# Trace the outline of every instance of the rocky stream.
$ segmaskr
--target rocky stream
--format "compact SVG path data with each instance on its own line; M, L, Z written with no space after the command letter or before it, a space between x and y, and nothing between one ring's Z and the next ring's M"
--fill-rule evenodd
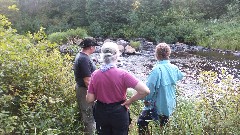
M214 50L206 48L199 46L191 46L183 44L171 44L172 53L170 57L171 62L179 67L181 71L185 73L184 79L180 81L177 85L181 92L184 97L193 97L191 98L197 97L200 87L198 80L198 76L201 71L213 71L219 74L225 69L226 73L234 76L234 80L238 86L235 88L239 88L240 82L240 53L238 52L228 51ZM125 69L135 75L139 79L145 82L150 71L154 64L155 64L156 60L154 56L154 51L155 45L147 43L142 45L140 51L135 53L129 54L122 54L118 61L118 67ZM99 59L99 53L95 53L91 56L95 59Z

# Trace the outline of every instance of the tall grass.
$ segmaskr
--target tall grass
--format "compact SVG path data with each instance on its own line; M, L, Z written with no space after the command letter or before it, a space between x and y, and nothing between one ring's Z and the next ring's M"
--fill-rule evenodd
M177 107L174 113L170 118L170 120L167 126L160 129L158 125L153 122L150 123L149 127L153 135L187 135L191 134L195 135L204 134L234 134L240 134L240 119L239 117L240 113L239 109L240 99L240 86L239 79L232 76L223 71L221 75L214 72L202 72L199 76L199 83L202 87L199 89L200 93L197 97L191 98L188 99L180 95L178 96L177 103ZM136 120L139 114L140 114L139 110L142 105L139 101L138 103L134 103L131 109L133 119ZM137 135L137 127L134 123L130 130L130 135Z

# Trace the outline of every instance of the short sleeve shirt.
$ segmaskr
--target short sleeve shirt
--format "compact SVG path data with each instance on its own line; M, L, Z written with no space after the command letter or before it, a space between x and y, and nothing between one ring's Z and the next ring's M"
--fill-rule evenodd
M74 65L74 72L75 80L78 85L78 86L82 87L86 87L84 82L83 78L87 77L91 77L91 74L96 70L96 66L95 65L91 60L87 54L81 52L77 54L75 58Z
M139 80L125 70L114 67L109 70L105 72L103 72L100 70L96 70L92 75L89 87L88 88L88 92L94 94L96 99L104 103L113 103L121 101L126 99L127 89L128 88L135 88L135 87L139 81Z

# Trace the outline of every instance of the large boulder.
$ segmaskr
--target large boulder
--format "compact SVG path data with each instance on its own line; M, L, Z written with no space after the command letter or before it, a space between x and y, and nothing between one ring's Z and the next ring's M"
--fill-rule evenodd
M132 47L128 45L125 47L125 53L128 54L135 54L136 52L136 50Z

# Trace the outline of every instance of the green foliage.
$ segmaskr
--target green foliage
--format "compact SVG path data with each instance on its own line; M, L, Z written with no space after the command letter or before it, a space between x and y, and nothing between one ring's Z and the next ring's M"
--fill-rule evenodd
M176 26L176 33L175 37L178 38L178 37L182 37L184 38L184 42L191 45L191 44L196 45L196 42L200 35L198 35L200 34L196 32L197 28L199 28L200 25L198 24L196 20L188 19L190 20L182 20L176 23L178 24L174 25Z
M160 18L161 18L162 13L168 9L169 9L171 5L170 1L166 0L168 1L160 0L153 0L149 1L143 0L139 0L139 6L135 11L142 22L146 22L153 21L153 19Z
M68 55L61 55L57 48L57 45L49 42L42 27L38 32L33 34L29 33L25 36L17 34L15 29L11 29L11 24L5 16L0 15L0 56L0 111L0 134L78 134L83 128L79 119L75 97L74 85L75 85L72 69L72 58ZM239 79L230 75L222 69L222 74L218 74L214 72L202 72L199 76L199 83L202 87L199 90L200 93L196 99L187 99L179 95L177 101L177 107L167 126L161 129L153 122L149 123L153 134L159 134L240 134L239 129L240 121L239 117L240 91ZM143 106L142 101L137 101L132 104L130 108L132 121L130 128L130 134L134 135L138 132L136 122ZM222 30L216 25L212 31L205 30L208 34L213 35L213 31ZM233 23L232 26L239 26ZM138 43L132 41L131 44Z
M81 28L76 28L78 29L71 29L67 31L66 32L68 37L76 37L83 38L87 36L87 31L85 29Z
M159 28L157 26L154 22L143 22L145 23L141 23L137 30L138 30L139 34L138 32L139 37L141 37L145 38L150 41L155 41L159 40L159 35L158 31L159 33Z
M88 36L87 33L88 32L84 29L82 28L78 28L76 29L72 29L68 30L65 32L56 32L49 35L48 38L51 42L54 42L59 44L64 43L66 43L69 39L77 37L78 38L83 38Z
M203 123L203 130L206 132L210 132L220 134L229 134L233 133L235 134L239 134L238 126L240 121L239 117L236 117L240 114L239 110L240 96L239 92L240 86L238 80L233 78L233 76L228 74L223 68L222 70L222 74L218 75L217 73L213 72L203 72L200 76L200 82L205 90L202 90L201 93L202 100L199 101L197 105L198 108L202 108L203 119L201 119L205 121L208 120L212 122L207 122Z
M135 38L139 37L137 35L138 31L135 31L137 30L133 28L135 27L133 27L126 26L122 29L118 31L123 31L121 32L123 36L124 37L128 39Z
M139 23L139 19L135 11L133 11L133 12L129 14L129 18L128 19L130 23L126 25L124 25L122 29L118 30L121 31L122 35L126 38L130 39L133 38L138 38L139 35L137 34L139 33L137 29L141 23L140 21Z
M240 86L238 78L234 78L226 72L225 72L223 68L221 75L210 71L203 71L199 76L199 83L203 86L199 89L199 93L197 98L188 98L178 95L177 100L177 107L174 113L170 118L170 120L166 127L160 129L155 122L150 122L149 127L153 134L164 134L168 135L179 134L198 134L240 134L239 129L240 121L239 117L240 111L239 112L240 94ZM130 109L132 113L133 120L137 121L136 120L140 113L139 109L144 104L136 101ZM133 135L137 134L137 127L138 126L134 125L131 130Z
M216 0L218 1L214 0L197 0L195 5L199 13L199 11L205 14L204 15L203 17L206 19L212 19L214 18L219 19L220 17L221 16L225 14L226 12L227 14L227 5L233 2L235 0Z
M21 33L25 34L29 31L32 33L36 32L42 27L44 27L47 34L52 33L50 37L51 41L59 43L68 41L69 36L62 32L70 29L85 28L91 36L98 37L102 37L125 38L129 39L136 38L144 38L151 41L160 42L174 43L181 39L187 44L205 46L224 49L239 50L239 41L235 38L238 33L239 20L239 0L179 0L153 0L149 1L143 0L74 0L34 0L14 1L0 0L0 11L8 16L16 29ZM220 31L215 30L215 25L220 28L226 28L229 35L234 35L232 36L226 36L224 29ZM220 20L222 24L211 22L215 19ZM235 27L231 27L230 23L234 23ZM14 11L8 9L20 9Z
M239 17L240 11L240 1L238 0L233 0L233 2L229 4L228 4L227 8L228 10L227 14L226 14L221 17L227 20L225 21L230 20L236 20L236 21L240 19L240 15Z
M128 18L130 13L131 13L132 5L133 2L130 0L89 0L87 3L86 7L87 17L89 22L94 22L94 24L89 26L94 26L97 28L95 32L94 28L90 28L93 35L99 35L99 32L104 35L100 35L103 37L115 37L120 36L122 35L122 31L118 31L123 28L123 26L128 24L129 22ZM102 29L99 29L98 25L102 26L100 28ZM93 33L96 32L98 33Z
M135 49L139 49L140 45L141 45L140 41L132 41L131 39L130 44L130 46L134 48Z
M211 22L206 26L204 28L206 34L202 38L198 38L198 41L201 45L213 48L217 48L231 50L240 50L240 45L239 47L240 40L238 37L240 33L240 26L238 22L237 21L221 22L216 20ZM202 29L200 30L201 27L199 27L199 32L200 31L202 31Z
M65 32L57 32L50 34L48 37L48 39L52 42L60 44L66 42L67 42L67 33Z
M20 1L10 0L2 0L4 1L0 1L2 6L3 5L9 5L15 1L16 7L20 10L17 12L11 12L6 9L2 13L10 18L11 22L13 22L14 26L19 32L24 34L29 31L33 32L37 32L38 30L41 26L46 28L46 30L47 34L59 31L65 31L68 29L75 29L79 27L87 26L88 24L85 13L85 6L86 0L50 0L52 1L46 0L34 0L36 1L28 0Z
M93 23L92 22L88 28L89 31L91 35L95 36L96 37L101 37L102 35L106 35L106 30L105 32L104 28L102 28L99 22L95 21Z
M19 10L16 6L17 2L14 0L0 0L0 13L6 15L8 17L12 17L16 16L17 11Z
M17 125L17 121L18 117L16 116L11 116L10 112L6 111L5 112L4 110L0 112L0 123L1 121L0 132L1 134L8 133L9 133L13 132L15 128ZM1 101L3 101L6 99L0 98ZM10 100L5 100L8 101Z
M46 35L41 28L38 33L32 34L28 33L28 37L16 34L16 30L12 29L10 23L2 14L0 17L0 37L1 41L0 48L0 77L0 119L0 134L41 134L78 133L79 128L81 128L80 122L77 121L77 108L75 98L74 86L75 82L73 78L71 56L60 54L56 45L51 43L45 39Z

